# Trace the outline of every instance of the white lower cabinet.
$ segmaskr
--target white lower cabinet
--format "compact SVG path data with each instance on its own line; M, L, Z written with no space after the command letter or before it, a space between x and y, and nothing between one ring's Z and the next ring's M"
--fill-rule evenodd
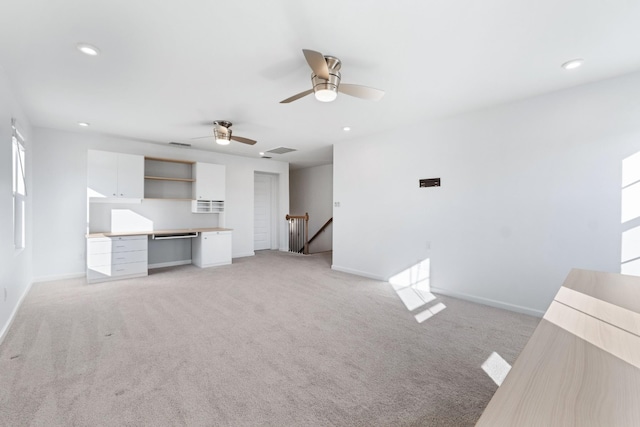
M148 243L146 234L137 236L103 237L87 238L87 281L91 283L142 276L148 275Z
M213 231L211 232L203 232L196 238L192 242L192 263L197 266L202 268L230 264L232 263L232 238L231 231Z

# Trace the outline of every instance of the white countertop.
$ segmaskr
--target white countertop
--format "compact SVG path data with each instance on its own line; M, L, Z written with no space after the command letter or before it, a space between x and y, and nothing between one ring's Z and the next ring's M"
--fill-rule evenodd
M161 230L139 231L115 232L95 232L87 234L85 238L113 237L121 236L152 235L168 235L184 233L201 232L209 232L232 231L232 229L216 227L210 228L199 228L179 229Z

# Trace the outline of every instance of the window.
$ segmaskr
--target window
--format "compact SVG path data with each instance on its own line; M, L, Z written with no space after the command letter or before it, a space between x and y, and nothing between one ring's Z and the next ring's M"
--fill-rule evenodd
M26 184L25 153L24 138L18 130L16 126L15 120L12 120L12 148L13 170L13 216L14 238L14 245L16 249L21 249L25 247L25 231L26 223L25 219L26 203Z

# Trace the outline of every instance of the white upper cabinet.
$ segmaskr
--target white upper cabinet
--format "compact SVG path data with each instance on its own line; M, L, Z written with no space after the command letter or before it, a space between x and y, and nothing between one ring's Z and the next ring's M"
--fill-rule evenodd
M88 150L88 177L87 181L88 193L88 197L117 197L117 153Z
M118 154L118 197L135 198L144 198L144 157L139 155L123 154Z
M193 188L194 192L193 197L196 200L225 201L225 166L223 165L204 163L195 163L193 166L193 174L195 181Z
M88 178L87 182L88 192L88 197L93 198L123 198L142 199L144 195L144 156L92 150L88 150Z

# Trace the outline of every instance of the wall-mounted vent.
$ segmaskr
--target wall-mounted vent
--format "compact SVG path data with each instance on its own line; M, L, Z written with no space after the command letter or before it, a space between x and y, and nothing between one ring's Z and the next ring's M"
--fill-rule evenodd
M183 147L191 147L191 144L187 143L173 142L169 142L169 145L171 145Z
M268 153L279 154L283 154L295 151L297 150L289 148L283 147L278 147L267 151Z
M419 186L420 188L433 187L439 187L441 186L441 182L440 178L433 178L429 179L420 179L419 182Z

